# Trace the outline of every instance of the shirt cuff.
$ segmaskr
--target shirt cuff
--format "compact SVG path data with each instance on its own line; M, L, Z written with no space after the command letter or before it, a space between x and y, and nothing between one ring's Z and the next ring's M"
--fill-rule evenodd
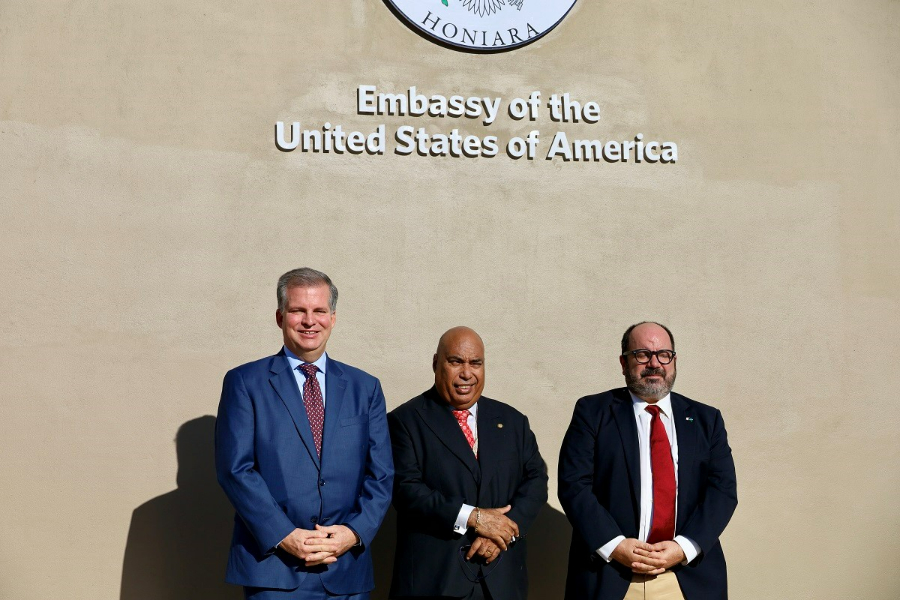
M468 529L467 523L472 512L475 508L474 506L463 504L458 514L453 531L460 535L464 535Z
M699 554L701 550L699 546L692 540L684 536L679 535L674 538L674 541L679 544L685 556L685 560L680 564L686 565L695 559Z
M619 535L600 548L596 550L596 553L608 563L611 561L611 554L615 549L622 541L626 539L624 535Z
M282 550L281 545L290 535L290 533L286 536L267 552L266 554L272 554L281 548Z

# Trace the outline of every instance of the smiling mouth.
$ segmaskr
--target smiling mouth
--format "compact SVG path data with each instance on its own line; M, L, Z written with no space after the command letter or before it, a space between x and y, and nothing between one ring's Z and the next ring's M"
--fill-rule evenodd
M655 377L664 377L665 375L664 371L660 369L646 369L640 373L642 378Z
M467 394L471 392L473 386L471 384L469 385L456 385L455 388L457 392L463 395Z

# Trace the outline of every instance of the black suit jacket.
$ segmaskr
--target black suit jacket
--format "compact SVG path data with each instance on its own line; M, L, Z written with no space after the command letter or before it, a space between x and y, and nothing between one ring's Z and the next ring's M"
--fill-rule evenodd
M566 600L622 600L632 577L631 570L614 561L607 563L594 552L620 534L632 539L638 536L640 508L640 473L638 435L631 396L624 388L582 398L577 402L571 423L563 441L559 461L559 500L573 527L566 591ZM701 553L690 564L672 568L687 600L722 600L727 598L726 566L719 538L737 506L735 469L721 413L714 408L672 392L672 409L678 444L678 483L676 535L683 535L700 545Z
M454 533L454 523L463 504L487 508L513 506L507 516L519 525L520 534L525 534L547 499L547 471L526 417L510 406L486 397L479 398L477 412L479 455L477 461L449 407L433 389L403 404L388 415L395 464L394 505L398 514L398 537L391 592L392 597L419 596L467 596L474 587L460 558L460 548L473 542L476 533L470 529L464 537ZM489 573L486 584L495 600L522 600L527 596L526 539L519 539L496 561L485 568ZM478 563L467 563L476 574Z

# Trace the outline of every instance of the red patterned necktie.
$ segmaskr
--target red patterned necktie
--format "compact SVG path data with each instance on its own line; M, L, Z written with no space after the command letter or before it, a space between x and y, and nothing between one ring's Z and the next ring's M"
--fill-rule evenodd
M455 410L454 408L453 413L470 447L475 454L477 459L477 451L475 451L475 438L473 433L467 422L470 412L467 410Z
M650 405L646 409L652 416L650 428L650 441L653 493L653 508L651 526L647 541L652 544L662 541L673 540L675 531L675 516L676 488L675 471L670 444L665 428L659 415L660 411L659 406Z
M310 426L316 447L317 455L321 456L324 416L324 404L320 386L316 376L318 369L314 364L301 364L299 368L307 376L303 386L303 398Z

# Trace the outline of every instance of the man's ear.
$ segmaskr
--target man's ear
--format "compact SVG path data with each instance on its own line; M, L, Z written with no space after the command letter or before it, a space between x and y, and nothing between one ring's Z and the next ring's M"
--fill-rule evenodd
M280 309L276 309L276 323L279 329L283 328L282 327L283 319L283 315Z
M624 376L625 375L627 370L627 357L625 356L620 355L619 358L620 363L622 368L622 372Z
M438 355L436 352L433 356L433 360L432 364L433 372L436 372L438 359Z

